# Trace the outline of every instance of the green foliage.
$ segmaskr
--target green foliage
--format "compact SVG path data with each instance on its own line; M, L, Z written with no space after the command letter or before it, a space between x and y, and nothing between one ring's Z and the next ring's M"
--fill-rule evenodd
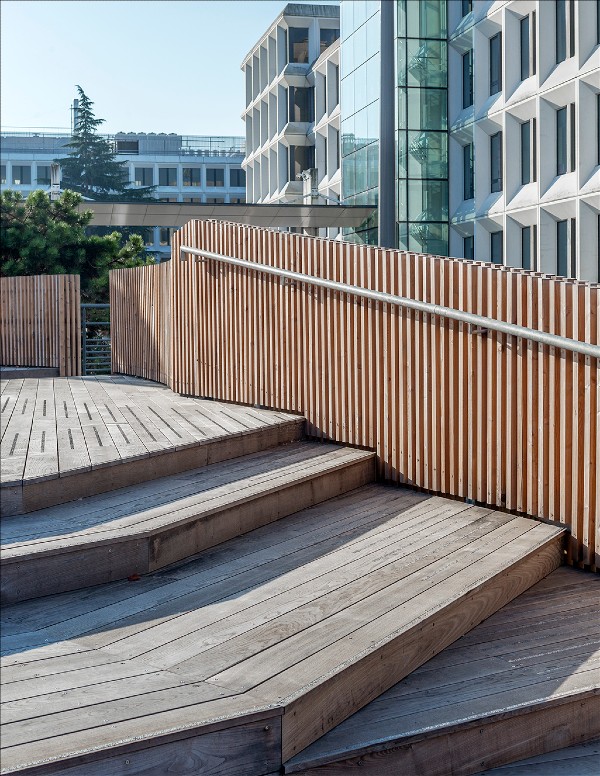
M32 192L25 201L21 193L9 189L1 192L0 242L1 246L0 274L4 276L69 273L81 275L82 299L91 302L108 302L108 274L111 269L139 266L149 263L142 239L139 235L131 235L124 244L122 235L117 232L104 236L90 235L85 232L92 218L91 211L79 212L77 208L83 200L80 194L66 190L57 201L51 201L49 195L42 191Z
M123 161L117 161L112 147L107 139L98 134L98 127L104 123L104 119L96 118L92 108L94 103L89 99L80 86L77 86L79 97L79 108L78 121L70 141L67 145L71 150L67 157L55 160L61 165L62 177L62 188L79 192L86 198L93 200L146 200L152 198L155 187L129 188L128 174Z

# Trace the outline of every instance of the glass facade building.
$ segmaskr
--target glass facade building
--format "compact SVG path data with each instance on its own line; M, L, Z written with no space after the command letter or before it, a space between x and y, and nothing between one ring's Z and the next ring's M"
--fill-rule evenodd
M396 69L397 78L396 101L397 204L397 244L401 249L436 254L448 254L448 184L447 15L446 0L396 0Z
M340 84L343 115L341 125L342 198L345 203L353 205L378 204L379 186L379 139L381 48L381 25L379 0L359 0L352 2L347 1L341 2L341 30L342 46ZM372 244L377 244L377 214L355 230L345 230L345 238Z
M379 0L341 0L341 17L342 199L349 204L378 204L382 188L380 153L381 121L390 116L394 116L394 190L384 195L394 197L395 243L401 248L421 252L448 253L448 137L447 114L447 0L395 0L393 25L383 23ZM357 230L348 230L347 238L372 244L381 242L376 215ZM394 90L386 90L384 83L386 69L395 73ZM389 61L382 61L387 36L391 45L388 49L393 55Z

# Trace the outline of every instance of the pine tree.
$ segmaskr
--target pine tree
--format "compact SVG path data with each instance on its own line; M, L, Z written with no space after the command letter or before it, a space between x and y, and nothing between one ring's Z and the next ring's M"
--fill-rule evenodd
M138 266L149 263L149 256L144 250L143 239L138 235L131 235L127 240L117 231L104 236L88 234L92 211L79 212L82 196L66 189L57 201L51 201L48 194L40 190L32 192L25 200L20 192L7 189L0 192L0 276L70 273L81 275L82 300L93 302L108 302L109 271L113 269Z
M96 118L93 109L93 103L78 84L77 89L79 96L79 108L78 119L71 140L67 145L71 150L67 157L55 160L62 166L62 188L75 191L92 200L142 200L151 199L155 187L129 188L128 176L124 161L117 161L111 143L104 137L98 133L98 128L104 123L104 119Z

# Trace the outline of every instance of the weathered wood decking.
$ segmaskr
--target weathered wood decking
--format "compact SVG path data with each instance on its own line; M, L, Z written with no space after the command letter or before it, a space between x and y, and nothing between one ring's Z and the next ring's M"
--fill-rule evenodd
M301 435L302 420L296 416L218 402L181 397L162 385L135 378L116 376L102 377L1 380L2 452L2 514L17 514L60 503L203 465L216 458L214 442L218 442L219 455L226 458L296 439ZM221 443L230 439L231 449Z
M252 741L231 773L270 773L303 747L553 569L561 560L560 529L466 504L372 485L255 531L201 555L196 561L130 582L118 583L4 607L3 764L8 772L55 760L79 766L72 774L121 773L124 757L142 771L150 758L156 773L165 772L181 751L201 753L218 730L222 758L237 741Z
M34 513L3 518L0 528L2 555L0 562L0 601L7 603L107 582L153 571L300 510L372 482L375 472L374 453L329 444L301 441L79 500L39 510Z
M600 578L567 568L560 568L315 743L286 765L286 772L308 776L349 776L358 770L366 776L374 775L430 776L472 774L502 764L600 736ZM535 770L503 768L498 774L548 774L556 772L543 766L547 756ZM556 773L586 774L600 771L557 768Z

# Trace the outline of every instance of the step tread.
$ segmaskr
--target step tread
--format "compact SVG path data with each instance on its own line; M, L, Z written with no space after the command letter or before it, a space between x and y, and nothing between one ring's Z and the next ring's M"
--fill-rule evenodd
M303 442L277 448L98 495L65 505L43 509L28 515L4 518L0 526L2 549L2 563L16 562L25 556L49 554L101 542L121 542L133 536L144 536L168 526L174 526L188 519L209 514L228 505L240 503L262 493L270 492L329 470L374 457L373 453L327 444Z
M600 738L596 740L546 753L538 756L521 760L505 766L486 771L486 776L596 776L600 771ZM480 772L474 776L484 776Z
M446 735L471 724L562 702L572 697L582 697L600 690L600 622L597 617L577 621L576 628L564 605L582 598L597 610L600 605L600 579L568 569L558 569L547 580L578 582L568 589L567 600L552 595L552 587L544 580L514 600L443 652L432 659L286 763L286 772L298 772L384 750L405 746L421 738ZM512 614L521 619L521 628L506 630Z
M382 655L389 644L436 622L439 614L461 607L482 588L508 585L506 571L544 547L554 547L561 532L553 527L424 494L370 485L228 542L179 567L166 569L134 583L113 583L78 593L69 593L6 607L3 615L6 626L2 679L7 723L2 740L7 771L33 761L62 759L75 752L108 752L113 746L171 735L175 731L206 730L276 714L292 718L302 698L312 705L315 691L338 693L334 681L363 671L366 657Z

